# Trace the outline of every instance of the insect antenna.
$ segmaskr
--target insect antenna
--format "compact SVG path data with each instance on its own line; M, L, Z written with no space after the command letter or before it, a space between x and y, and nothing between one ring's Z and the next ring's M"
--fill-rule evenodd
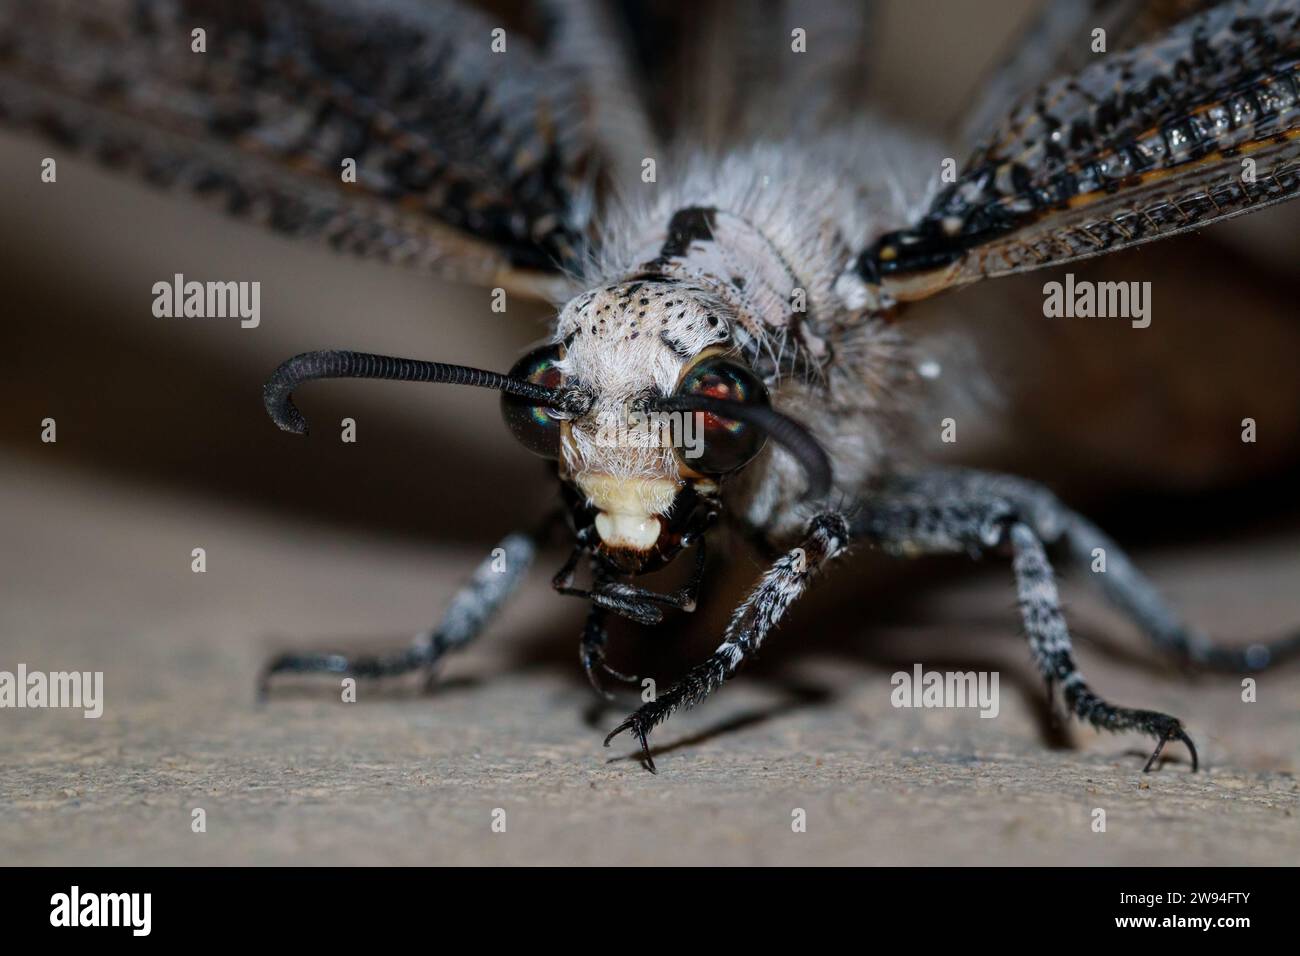
M298 354L281 364L264 386L264 402L269 414L279 428L298 434L307 434L307 421L292 401L292 392L302 383L317 379L356 378L467 385L493 389L524 398L543 406L580 414L583 396L570 390L553 388L495 372L459 365L400 358L345 350L326 350Z

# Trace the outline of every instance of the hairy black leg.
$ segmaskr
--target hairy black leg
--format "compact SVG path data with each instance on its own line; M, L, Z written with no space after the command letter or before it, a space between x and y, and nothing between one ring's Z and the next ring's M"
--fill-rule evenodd
M663 613L653 604L660 603L688 612L695 611L698 592L704 573L706 556L703 538L696 545L696 562L690 578L678 591L662 593L615 580L613 571L592 555L591 566L593 585L591 591L574 587L572 583L578 562L589 550L580 543L554 578L552 584L559 593L588 598L592 603L580 640L579 659L594 690L604 698L612 700L613 696L600 683L599 672L627 683L636 683L639 678L614 670L605 663L605 650L608 640L605 622L607 612L613 610L641 623L658 623Z
M1071 639L1060 606L1058 592L1039 528L1058 536L1063 533L1066 515L1043 490L998 477L960 471L931 473L895 480L864 505L855 522L853 532L889 551L902 555L989 550L1010 543L1022 617L1035 661L1049 687L1059 686L1070 712L1099 728L1117 732L1135 730L1157 737L1158 744L1145 769L1150 769L1168 741L1176 738L1188 744L1195 770L1198 758L1193 744L1177 719L1161 713L1113 706L1093 693L1074 664Z
M515 533L501 540L488 558L482 561L467 584L456 593L437 628L418 634L409 648L392 654L355 657L329 653L288 653L273 659L263 673L259 689L265 695L271 676L280 673L324 672L367 678L393 676L424 668L432 680L434 667L443 655L470 642L511 595L525 576L535 554L537 544L535 536Z
M1020 611L1035 662L1050 684L1058 683L1070 712L1100 729L1117 732L1134 730L1156 737L1157 744L1143 771L1151 769L1168 741L1178 739L1185 743L1191 755L1193 772L1198 768L1197 750L1178 719L1163 713L1113 706L1091 691L1072 658L1072 645L1051 566L1041 540L1026 524L1016 522L1010 526L1008 535L1013 551L1013 561Z
M627 683L637 683L638 677L626 675L609 667L605 661L605 650L608 640L605 621L608 611L594 604L589 610L580 641L579 658L588 679L595 692L609 701L615 697L601 685L600 672Z
M1061 545L1076 566L1089 569L1089 577L1113 605L1128 616L1157 647L1193 665L1225 671L1257 671L1300 653L1300 632L1269 642L1260 642L1241 647L1222 646L1198 629L1184 623L1114 541L1090 521L1065 506L1049 490L1033 482L1013 476L962 469L940 469L892 479L884 488L885 494L929 501L1001 501L1014 509L1046 545ZM1105 554L1105 571L1090 571L1099 554Z
M745 660L756 652L769 631L777 625L791 604L803 593L811 579L824 564L841 553L849 541L848 524L842 514L826 513L812 519L804 541L774 563L732 616L721 644L707 660L691 669L684 677L629 716L606 737L605 746L623 731L629 731L637 738L647 769L657 772L648 745L649 732L677 710L689 708L699 703L731 677Z

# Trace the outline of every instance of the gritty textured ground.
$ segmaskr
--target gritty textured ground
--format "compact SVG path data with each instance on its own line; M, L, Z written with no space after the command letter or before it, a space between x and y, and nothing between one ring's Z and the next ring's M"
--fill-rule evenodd
M23 560L7 568L0 665L105 670L107 704L99 721L68 712L0 712L0 858L9 863L184 864L791 863L1293 863L1300 858L1297 710L1300 682L1294 669L1260 678L1258 704L1241 703L1236 678L1184 679L1152 662L1131 631L1094 605L1080 586L1067 590L1079 631L1083 666L1114 699L1171 710L1185 718L1202 750L1205 772L1191 775L1178 748L1159 773L1139 774L1147 741L1072 728L1070 749L1051 749L1038 688L1016 629L1004 567L924 584L902 604L856 586L836 589L774 637L763 666L659 731L658 777L629 760L626 740L605 751L599 741L622 709L596 714L573 658L576 603L549 595L540 567L522 597L474 651L449 663L443 688L429 698L407 684L360 687L360 701L345 705L332 681L289 686L259 709L252 689L266 650L287 642L389 647L433 614L473 555L277 525L241 513L100 483L93 487L8 459L1 509L7 546ZM1265 539L1217 550L1215 563L1191 555L1145 561L1195 618L1223 630L1244 614L1279 628L1293 615L1300 559L1293 538ZM889 673L916 660L929 666L996 668L1002 675L1001 714L982 720L974 712L895 710L889 705ZM206 575L188 568L197 534L209 551ZM1091 810L1107 810L1107 833L1091 832ZM207 811L207 833L189 829L195 806ZM807 811L807 833L791 832L793 809ZM506 810L506 833L490 831L495 808ZM839 620L829 637L818 620L830 613ZM637 661L637 650L623 645L620 661ZM1279 595L1268 603L1243 593Z

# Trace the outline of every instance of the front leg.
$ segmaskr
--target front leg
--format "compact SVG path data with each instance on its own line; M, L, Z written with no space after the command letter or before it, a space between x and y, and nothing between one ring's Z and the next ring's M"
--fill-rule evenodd
M616 727L604 741L606 747L620 732L631 731L639 742L645 764L652 773L657 771L647 742L650 731L678 709L687 709L699 703L736 672L742 663L758 649L768 632L777 625L791 604L803 593L813 576L827 562L843 552L849 540L848 522L840 513L828 512L812 518L804 542L776 561L734 613L720 645L707 660L693 668L665 692L641 707Z

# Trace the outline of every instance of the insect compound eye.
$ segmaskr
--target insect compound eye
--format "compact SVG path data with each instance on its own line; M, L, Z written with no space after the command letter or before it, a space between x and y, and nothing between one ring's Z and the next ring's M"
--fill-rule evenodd
M561 435L560 422L547 407L531 404L527 399L503 393L501 403L503 417L512 434L525 448L543 457L554 459L559 457ZM562 376L557 364L561 356L561 345L550 345L530 351L510 369L509 376L553 388L560 386Z
M766 433L754 425L724 418L705 412L693 412L697 431L702 424L702 441L682 441L675 446L678 457L687 468L706 475L720 475L737 470L753 459L763 448L767 438ZM755 405L767 405L769 401L767 389L757 375L743 365L720 357L703 359L688 370L678 385L677 395L698 395Z

